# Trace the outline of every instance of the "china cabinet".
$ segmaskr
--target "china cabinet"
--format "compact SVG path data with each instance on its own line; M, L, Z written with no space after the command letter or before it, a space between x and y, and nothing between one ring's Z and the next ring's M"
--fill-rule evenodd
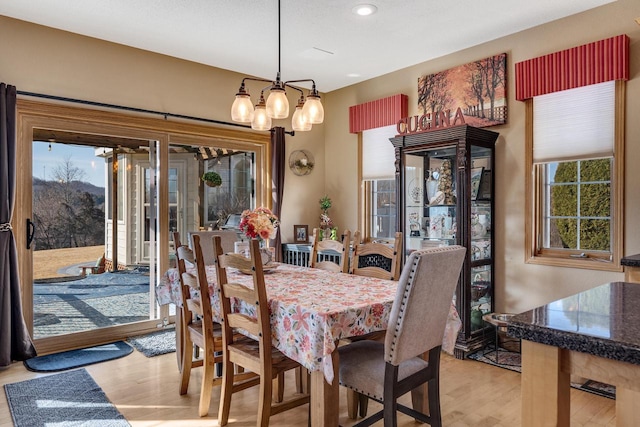
M494 148L498 133L466 125L461 125L418 133L397 136L390 139L395 148L396 162L397 229L404 232L404 256L417 249L458 244L467 248L467 254L456 291L455 300L463 325L458 337L454 354L458 359L484 346L492 337L490 326L482 321L482 315L494 311L494 191L495 153Z

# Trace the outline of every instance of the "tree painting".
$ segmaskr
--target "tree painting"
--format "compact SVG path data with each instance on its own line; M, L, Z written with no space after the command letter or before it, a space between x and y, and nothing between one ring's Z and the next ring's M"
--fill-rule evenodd
M487 127L506 123L507 113L506 82L506 52L444 71L428 75L421 76L418 80L418 109L420 114L430 114L433 118L437 112L449 110L452 117L459 107L467 124L478 127Z

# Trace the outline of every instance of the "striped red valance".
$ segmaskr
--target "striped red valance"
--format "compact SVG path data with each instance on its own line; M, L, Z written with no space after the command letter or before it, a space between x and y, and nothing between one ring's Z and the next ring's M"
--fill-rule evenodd
M399 94L393 96L349 107L349 123L350 133L357 133L365 130L392 125L397 123L400 119L408 116L408 96L403 94Z
M591 43L520 62L515 64L516 72L516 99L522 101L540 95L615 80L629 80L629 37L625 35L620 35L611 38Z

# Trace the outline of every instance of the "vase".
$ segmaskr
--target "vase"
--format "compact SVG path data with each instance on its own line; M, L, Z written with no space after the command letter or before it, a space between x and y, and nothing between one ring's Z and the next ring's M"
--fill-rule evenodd
M426 182L426 186L427 198L429 202L435 197L438 187L438 180L434 176L437 172L436 170L430 171L432 170L426 170L427 174Z
M322 228L322 240L331 240L332 232L332 228L330 227L324 227L326 228Z

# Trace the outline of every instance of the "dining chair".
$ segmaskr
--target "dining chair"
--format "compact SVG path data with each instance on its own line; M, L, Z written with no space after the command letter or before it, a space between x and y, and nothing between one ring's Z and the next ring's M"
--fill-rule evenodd
M358 231L354 235L354 247L350 270L352 274L371 277L394 280L398 280L400 275L402 254L402 232L396 232L393 244L390 246L384 243L374 242L363 243L359 242L360 234Z
M391 311L384 343L370 340L357 341L338 348L340 361L339 380L341 384L383 404L383 410L358 423L354 427L368 426L384 418L385 427L397 427L397 410L405 413L419 421L427 423L434 427L442 426L439 396L439 368L440 354L447 318L466 252L461 245L415 251L411 254L404 267ZM410 391L418 393L426 382L429 414L424 414L419 404L414 410L397 403L398 398Z
M192 367L203 367L198 413L202 418L208 414L212 392L212 387L222 385L222 379L215 376L216 364L224 362L221 353L223 349L222 338L222 329L219 323L214 322L209 289L200 239L197 234L192 237L193 252L185 246L177 246L177 261L182 283L180 291L182 300L182 323L183 351L181 368L180 396L187 393ZM252 373L238 373L231 379L238 382L254 380L257 385L257 377ZM196 265L196 275L187 272L184 263L186 259L190 259ZM191 298L191 289L197 290L199 294L199 299ZM194 353L202 352L202 356L193 360L192 349ZM179 241L179 237L174 237L175 242Z
M343 234L343 238L342 242L335 240L318 240L319 230L314 227L313 234L313 243L310 255L309 267L321 269L329 271L347 273L349 265L350 244L351 234L350 230L345 230ZM339 253L339 263L334 262L321 252L330 250ZM333 254L330 258L336 258Z
M400 275L402 252L402 232L396 232L394 241L391 245L378 242L362 242L360 231L356 230L353 243L354 248L350 263L350 270L352 274L370 277L375 277L390 280L398 280ZM354 390L347 390L347 404L349 417L355 419L359 410L360 416L366 416L368 405L368 398ZM364 335L345 339L340 342L347 343L363 340L373 340L384 341L385 331L377 331Z
M223 377L218 421L221 427L228 424L232 394L247 388L234 384L232 374L236 365L260 375L260 387L257 420L257 426L268 426L270 416L304 404L309 403L309 394L304 394L295 396L279 403L272 403L273 381L286 371L300 367L299 363L289 358L272 346L272 337L269 308L267 301L265 282L258 241L254 239L250 241L250 259L237 254L223 254L219 237L214 237L214 244L217 261L216 265L223 319ZM252 275L252 287L239 283L229 281L227 271L230 268ZM248 308L248 312L254 315L232 311L232 299L234 307L241 305ZM233 333L236 328L245 331L249 336L241 336Z

